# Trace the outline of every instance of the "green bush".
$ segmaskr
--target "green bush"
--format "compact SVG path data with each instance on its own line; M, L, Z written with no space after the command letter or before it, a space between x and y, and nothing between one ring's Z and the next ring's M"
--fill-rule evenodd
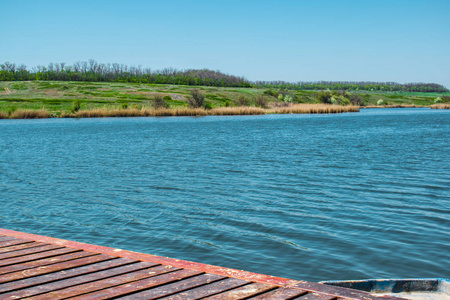
M377 106L378 104L380 106L385 104L384 100L383 99L379 99L377 102Z
M249 100L249 99L242 95L241 94L235 102L237 106L248 106L250 101Z
M443 103L443 101L441 97L437 97L434 101L435 104L442 103Z
M8 116L12 116L10 115L13 114L17 109L17 107L16 106L12 106L8 108L7 111Z
M121 106L122 109L128 109L128 104L126 103L122 103Z
M168 101L172 100L172 97L169 95L167 95L162 98L163 100Z
M80 110L81 106L81 104L79 100L75 100L73 103L72 107L71 112L74 113Z
M324 92L321 92L319 93L317 98L319 102L327 104L331 104L332 102L331 103L332 94L328 91Z
M268 106L268 102L266 97L263 96L265 95L258 95L257 97L256 95L255 101L255 105L262 108L267 108Z
M284 99L284 102L290 103L294 101L294 97L290 94L286 94L288 95L285 95L283 101Z
M152 104L151 104L153 108L157 109L160 108L166 108L169 106L164 98L168 97L167 96L163 97L160 95L155 95ZM168 96L169 98L171 97L169 96Z

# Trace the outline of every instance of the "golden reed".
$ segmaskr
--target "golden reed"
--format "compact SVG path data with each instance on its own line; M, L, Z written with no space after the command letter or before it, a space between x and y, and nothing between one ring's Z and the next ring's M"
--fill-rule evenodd
M282 107L269 109L270 113L283 114L315 114L334 113L355 112L359 112L360 108L359 106L346 106L326 104L296 104L286 107Z
M450 109L450 104L446 103L447 104L441 103L439 104L435 104L430 106L431 109Z
M9 118L14 119L26 119L45 118L50 118L51 116L50 112L46 110L42 109L37 110L25 109L19 109L15 111L9 116Z
M182 108L174 109L162 108L158 109L146 108L139 109L133 108L129 109L107 108L99 108L87 110L80 110L74 113L62 113L59 117L66 118L91 118L114 117L154 117L177 116L209 116L246 115L281 114L315 114L334 113L355 112L359 112L359 106L344 106L324 104L295 104L284 107L277 107L266 109L255 107L223 107L206 110L202 108ZM0 118L13 118L17 119L21 118L25 119L30 118L51 118L51 113L45 110L17 110L9 116L6 113L0 112Z
M422 107L426 107L428 106L423 106L411 104L406 104L402 103L404 104L386 105L379 105L381 106L374 105L370 105L363 107L366 108L415 108Z

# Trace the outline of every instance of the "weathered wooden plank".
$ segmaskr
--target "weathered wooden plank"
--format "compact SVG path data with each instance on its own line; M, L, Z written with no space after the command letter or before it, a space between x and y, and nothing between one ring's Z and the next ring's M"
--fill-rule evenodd
M64 284L83 280L90 280L90 277L86 274L107 270L104 274L108 272L114 272L112 269L119 266L127 265L135 261L128 259L120 258L85 266L71 269L66 271L61 271L53 273L34 277L2 284L0 284L0 292L6 292L21 289L21 291L16 292L23 297L33 295L42 290L50 288L63 288L69 286ZM62 280L68 278L70 278L68 282ZM6 294L1 297L5 297Z
M17 239L11 239L13 240L4 241L0 242L0 248L7 247L14 245L24 244L29 243L33 242L32 241Z
M351 289L328 285L319 283L302 281L292 286L292 287L301 289L322 294L332 295L335 297L340 297L352 299L360 299L371 300L380 299L380 297L374 296L369 293L355 290ZM385 296L382 299L398 300L399 298Z
M225 300L229 300L244 299L249 297L258 295L258 294L272 290L278 288L278 286L260 283L253 283L245 286L230 290L229 291L205 298L203 299L214 300L218 300L222 299Z
M71 287L50 292L45 294L39 295L29 298L35 300L50 300L63 299L80 295L87 294L100 290L129 283L135 281L160 275L176 271L181 269L168 266L158 266L151 268L147 268L143 270L131 272L117 276L106 278L108 279L99 280L83 284L79 284ZM147 266L151 263L141 263L141 266Z
M0 242L12 240L16 239L14 237L6 236L1 235L0 238Z
M66 248L62 248L55 250L42 252L35 254L17 257L6 259L0 260L0 266L5 266L13 264L17 264L42 258L55 256L63 254L66 254L79 251L78 249Z
M302 296L307 294L309 292L298 289L290 288L280 288L248 299L257 300L280 300L293 299L297 299L296 297Z
M1 275L18 271L30 269L42 266L49 265L61 262L68 261L89 256L98 255L98 253L96 253L85 251L78 251L78 252L56 256L36 260L2 267L0 267L0 275ZM67 247L62 249L68 249Z
M19 280L40 275L42 275L59 271L87 265L109 260L114 258L108 255L100 254L101 255L92 256L85 258L78 259L69 261L40 267L24 271L20 271L7 274L3 275L0 275L0 283L4 283L16 280Z
M22 239L26 239L41 242L79 249L87 251L96 252L139 260L157 263L164 265L170 265L181 268L195 270L206 273L216 274L239 279L281 286L290 286L300 281L262 274L254 273L246 271L227 268L200 263L165 257L123 250L71 241L49 237L9 230L0 228L0 234Z
M224 280L223 280L202 286L186 291L173 295L166 297L160 299L163 300L193 300L198 299L220 293L224 292L231 289L246 285L252 282L234 278L229 278Z
M120 299L126 300L155 299L166 296L178 293L195 287L202 286L206 284L227 278L221 275L209 274L203 274L198 276L193 277L162 286L147 290L123 297Z
M332 295L323 294L317 293L308 293L299 296L293 299L308 300L329 300L336 299L336 296Z
M0 260L15 257L27 255L41 252L63 248L62 246L52 245L47 245L49 244L45 245L28 249L21 250L10 252L0 254Z
M21 244L17 245L13 245L6 247L4 247L0 248L0 253L5 253L20 250L41 246L48 245L48 244L41 243L37 242L32 242L30 243Z
M130 283L99 291L75 297L70 300L81 300L79 299L87 300L91 300L108 299L114 297L121 296L147 289L166 284L186 278L202 274L202 272L193 270L186 270L181 270L153 277Z

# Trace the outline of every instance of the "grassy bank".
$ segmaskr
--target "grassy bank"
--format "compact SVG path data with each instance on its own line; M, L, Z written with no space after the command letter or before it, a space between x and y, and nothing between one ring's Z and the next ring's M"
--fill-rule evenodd
M209 109L195 109L187 107L193 86L154 84L95 82L24 81L0 82L0 118L38 118L61 117L148 116L234 115L249 115L273 113L332 113L352 111L358 111L357 107L349 105L330 105L320 106L320 91L290 91L255 88L205 87L196 87L204 96L204 107ZM356 95L361 99L365 107L417 107L433 105L436 98L440 98L444 103L432 108L443 108L449 103L450 93L439 94L433 93L357 92ZM338 104L348 104L344 98L335 93ZM162 108L156 109L155 103L157 98L163 99ZM379 104L382 99L383 106ZM289 98L289 103L285 102Z

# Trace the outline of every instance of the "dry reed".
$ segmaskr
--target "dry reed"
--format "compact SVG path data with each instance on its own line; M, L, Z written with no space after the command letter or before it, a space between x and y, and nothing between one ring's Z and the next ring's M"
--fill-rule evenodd
M422 106L412 104L408 104L402 103L403 104L387 105L379 105L381 106L374 105L370 105L363 107L366 108L411 108L424 107Z
M11 119L26 119L45 118L50 118L51 116L50 112L46 110L42 109L38 110L25 109L21 109L13 112L10 116Z
M208 114L207 111L202 108L194 108L172 109L161 108L159 109L150 109L146 108L138 109L115 109L97 108L99 109L86 110L82 110L78 111L73 114L63 114L62 117L89 118L112 117L139 117L162 116L205 116Z
M258 107L241 106L237 107L223 107L206 110L202 108L181 108L177 109L161 108L156 109L152 108L132 108L128 109L108 108L99 108L87 110L80 110L73 113L61 113L60 118L91 118L114 117L156 117L179 116L191 116L246 115L281 114L313 114L332 113L355 112L359 112L359 106L344 106L324 104L296 104L285 107L274 107L270 109L266 109ZM16 110L9 118L20 119L39 118L49 118L53 116L47 111L42 109L40 110ZM8 118L6 113L0 112L0 118Z
M7 119L8 118L8 114L5 112L0 111L0 119Z
M297 104L287 107L283 107L273 108L269 110L271 113L282 114L313 114L334 113L355 112L359 112L360 106L350 106L352 105L346 106L337 105L323 104Z
M265 114L265 110L261 108L256 107L252 107L240 106L238 107L227 107L215 108L208 111L208 115L260 115Z
M441 103L439 104L435 104L430 106L431 109L450 109L450 104L446 103L447 104Z

